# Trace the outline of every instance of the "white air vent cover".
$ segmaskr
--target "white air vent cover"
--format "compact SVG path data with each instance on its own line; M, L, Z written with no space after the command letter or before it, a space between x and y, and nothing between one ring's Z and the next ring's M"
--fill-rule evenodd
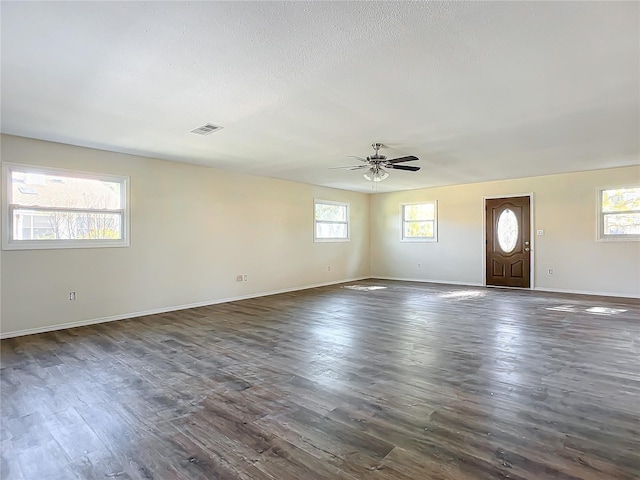
M202 126L192 130L190 131L193 133L201 135L207 135L223 128L223 127L211 124L206 124Z

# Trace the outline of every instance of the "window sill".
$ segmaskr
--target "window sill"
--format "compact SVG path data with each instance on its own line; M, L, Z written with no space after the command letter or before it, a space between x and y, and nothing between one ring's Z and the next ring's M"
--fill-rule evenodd
M321 239L315 238L313 243L346 243L350 242L350 238L344 239Z
M600 237L596 238L596 242L601 243L609 243L632 242L640 242L640 236L626 236L624 237Z
M33 241L25 240L6 243L3 243L2 250L6 251L17 250L45 250L68 249L99 248L115 248L130 247L129 240L92 240L84 241L80 240L76 241L55 241L37 240Z
M408 243L436 243L438 242L437 238L403 238L402 237L401 242Z

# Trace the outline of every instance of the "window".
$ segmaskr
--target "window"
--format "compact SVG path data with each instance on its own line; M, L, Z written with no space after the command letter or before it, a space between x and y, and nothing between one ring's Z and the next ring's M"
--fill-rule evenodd
M3 234L2 243L3 249L31 249L128 246L128 177L96 174L50 168L4 163L3 176L6 194L3 199Z
M640 240L640 187L623 187L598 190L598 240L603 241Z
M349 204L345 203L335 202L320 200L314 200L314 217L315 221L314 230L314 240L319 242L334 241L349 241Z
M437 201L401 205L402 229L402 241L429 241L433 242L437 241Z

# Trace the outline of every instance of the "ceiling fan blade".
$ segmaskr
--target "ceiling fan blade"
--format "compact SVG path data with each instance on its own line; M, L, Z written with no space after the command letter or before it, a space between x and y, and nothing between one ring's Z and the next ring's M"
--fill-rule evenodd
M351 165L349 166L343 166L333 167L329 167L329 169L355 169L366 168L370 166L368 165Z
M399 165L395 165L391 164L393 165L388 165L384 168L396 169L401 170L412 171L416 171L420 170L421 167L413 166Z
M368 162L368 159L361 157L357 156L353 156L349 155L351 156L347 156L347 158L354 158L359 160L363 162Z
M411 155L412 156L407 156L389 160L386 161L386 163L393 164L402 162L415 161L419 160L419 158L415 156Z

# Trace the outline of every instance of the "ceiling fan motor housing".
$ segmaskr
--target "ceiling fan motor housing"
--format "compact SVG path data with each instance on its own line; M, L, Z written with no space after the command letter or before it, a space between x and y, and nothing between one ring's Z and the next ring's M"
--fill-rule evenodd
M379 149L383 147L384 145L380 143L372 143L371 147L375 150L375 154L366 158L374 164L379 164L383 162L388 158L384 155L379 154Z

